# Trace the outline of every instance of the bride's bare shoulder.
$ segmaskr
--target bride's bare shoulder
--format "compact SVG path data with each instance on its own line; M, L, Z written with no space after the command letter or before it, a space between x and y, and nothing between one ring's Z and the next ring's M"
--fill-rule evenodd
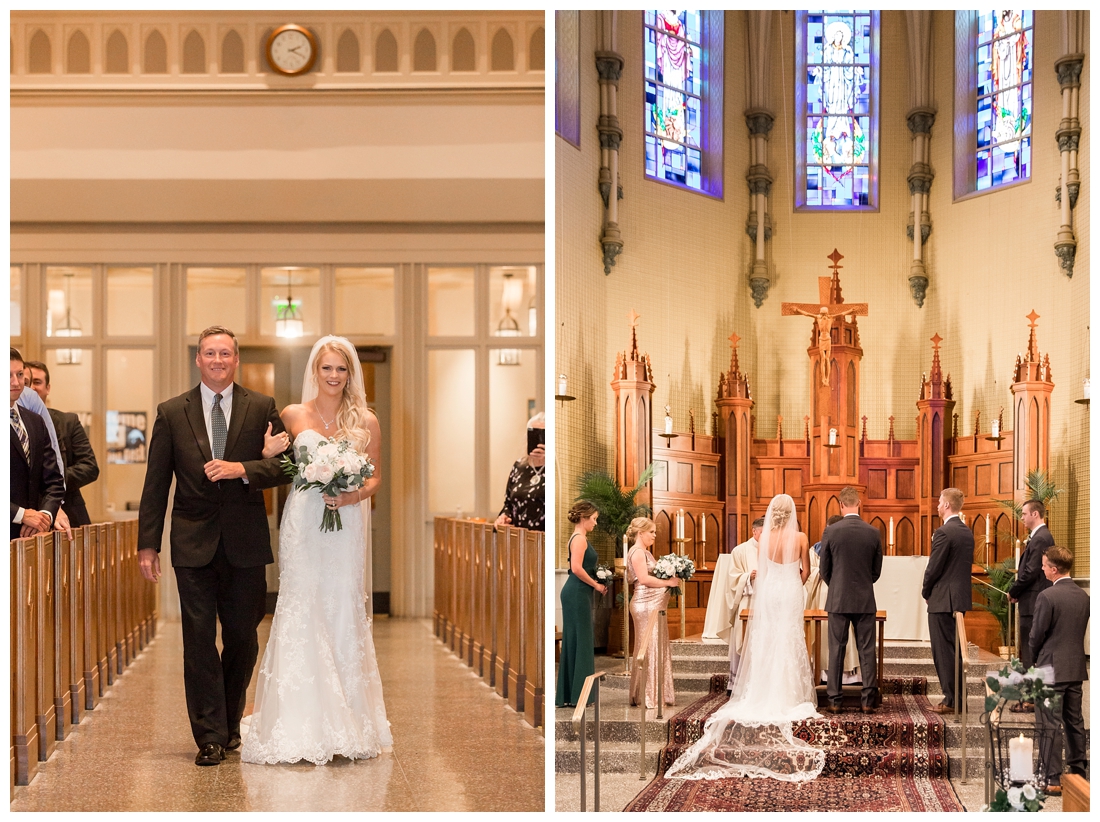
M304 404L292 404L287 406L281 411L280 416L285 426L293 438L304 428L308 427L309 410Z

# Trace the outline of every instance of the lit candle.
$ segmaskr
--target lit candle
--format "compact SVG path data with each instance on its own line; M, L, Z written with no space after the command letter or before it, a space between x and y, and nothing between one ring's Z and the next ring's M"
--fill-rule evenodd
M682 540L684 537L684 512L681 508L677 513L676 528L677 526L677 538Z
M837 428L830 428L829 433L829 445L833 446L837 444Z
M1090 399L1091 387L1089 378L1085 378L1083 384L1083 398L1087 400Z
M705 514L701 517L700 530L700 540L702 543L706 543L706 524L707 518Z
M892 515L889 520L889 544L893 545L895 541L894 521Z
M985 517L985 542L987 546L990 541L990 516L988 513Z
M666 414L664 421L664 430L665 434L673 434L673 420L670 415Z
M999 419L994 419L992 423L992 436L996 439L999 435Z
M624 532L623 539L623 555L625 559L628 551L628 539L626 534Z
M1033 743L1031 739L1025 737L1021 732L1020 736L1009 741L1010 755L1010 781L1027 781L1033 778L1034 774L1033 767Z
M559 396L567 396L567 378L565 374L562 374L558 376L557 392Z

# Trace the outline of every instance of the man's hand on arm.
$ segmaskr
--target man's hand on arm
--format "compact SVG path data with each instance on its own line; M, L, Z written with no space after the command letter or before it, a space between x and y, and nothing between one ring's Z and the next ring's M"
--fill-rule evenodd
M243 464L239 462L231 462L223 460L212 460L204 465L204 472L208 480L214 482L229 479L242 479L247 475Z

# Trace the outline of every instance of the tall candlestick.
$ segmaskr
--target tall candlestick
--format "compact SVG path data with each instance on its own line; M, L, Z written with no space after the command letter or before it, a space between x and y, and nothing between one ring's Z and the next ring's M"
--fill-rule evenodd
M833 446L837 444L837 428L830 428L829 433L829 445Z
M627 555L628 549L628 539L626 534L624 532L623 539L623 553L624 559Z
M986 513L985 520L985 541L986 545L989 545L990 539L990 515Z
M557 389L558 396L567 396L567 378L565 374L561 374L558 378Z
M1022 734L1018 737L1009 740L1010 756L1010 781L1027 781L1033 778L1034 774L1033 765L1033 741Z
M677 538L681 540L684 539L684 509L679 509L676 520Z

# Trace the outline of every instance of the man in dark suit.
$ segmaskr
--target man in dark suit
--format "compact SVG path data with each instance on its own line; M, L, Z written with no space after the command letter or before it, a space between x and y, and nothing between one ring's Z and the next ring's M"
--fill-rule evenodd
M76 414L49 408L48 412L54 424L63 459L66 490L62 507L62 514L67 517L69 524L74 527L90 524L91 520L80 489L98 479L99 467L86 433ZM51 387L48 367L43 362L27 361L24 366L30 373L30 386L44 402L48 401Z
M1029 640L1031 651L1037 667L1052 666L1054 671L1054 690L1062 696L1060 709L1053 711L1037 705L1037 726L1041 729L1040 752L1045 765L1049 792L1059 794L1062 769L1062 736L1057 727L1059 717L1063 722L1066 756L1066 769L1073 774L1086 776L1086 735L1082 711L1082 682L1088 678L1084 647L1084 638L1090 615L1090 596L1069 577L1073 561L1072 553L1060 546L1050 546L1041 561L1043 572L1052 585L1038 594Z
M51 530L64 496L64 482L44 424L38 416L20 409L17 403L24 389L23 358L16 349L11 348L10 375L10 538L28 537Z
M819 571L821 579L829 586L824 610L828 611L829 657L827 692L830 704L824 710L834 714L841 713L843 665L850 627L854 626L862 678L861 709L863 713L874 713L881 700L878 693L875 630L877 609L873 585L880 575L882 566L881 536L878 530L859 518L859 493L852 487L846 487L838 494L842 519L826 528L822 540Z
M1055 542L1045 523L1045 505L1040 500L1029 500L1023 503L1021 519L1031 534L1021 557L1015 581L1008 591L1010 600L1018 603L1019 628L1021 641L1020 660L1025 669L1030 668L1034 661L1028 640L1031 630L1033 616L1038 595L1052 584L1043 573L1042 556Z
M933 712L944 714L955 712L956 640L955 612L968 612L972 606L971 580L974 550L973 534L960 517L964 499L961 490L946 487L940 494L937 510L943 524L933 533L930 557L923 580L922 597L926 600L933 660L944 698L940 704L932 707Z
M191 728L199 749L196 765L216 765L240 745L240 725L247 689L258 654L257 628L265 613L266 595L265 565L273 561L263 489L288 482L277 457L263 460L264 435L269 423L276 434L284 429L272 398L247 390L232 381L240 358L236 338L230 330L214 326L201 333L195 361L202 377L198 387L160 404L148 447L148 464L139 517L139 559L142 575L155 583L160 574L159 557L169 492L174 475L176 484L172 513L170 545L180 599L183 635L185 688ZM215 642L216 622L220 620L223 651L220 657Z

